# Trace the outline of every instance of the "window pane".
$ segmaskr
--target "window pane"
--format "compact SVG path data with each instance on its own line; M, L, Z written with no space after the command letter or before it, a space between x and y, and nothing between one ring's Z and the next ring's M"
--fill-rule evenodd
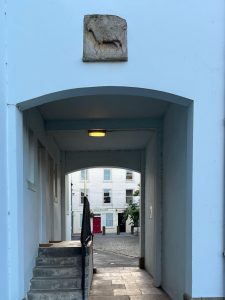
M109 189L104 189L104 203L111 203L111 190Z
M133 178L133 173L130 171L126 171L126 180L132 180Z
M126 203L129 203L133 201L133 190L126 190Z
M113 227L113 213L106 213L106 227Z
M104 169L104 180L111 180L111 170L109 169Z

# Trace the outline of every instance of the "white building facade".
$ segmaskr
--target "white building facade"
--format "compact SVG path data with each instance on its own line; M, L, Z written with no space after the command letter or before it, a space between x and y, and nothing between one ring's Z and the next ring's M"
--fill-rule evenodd
M133 170L141 173L141 230L140 235L141 255L144 259L146 271L151 274L155 285L163 288L173 300L192 299L225 299L224 243L225 239L224 184L224 127L225 55L224 51L225 37L225 0L191 0L187 1L175 0L122 0L50 1L0 0L0 134L1 138L0 157L0 188L1 194L0 227L1 244L0 251L0 284L1 298L7 300L20 300L26 297L39 244L54 240L66 240L70 207L67 198L68 174L81 169L108 166ZM117 15L127 21L128 60L121 62L88 63L82 61L83 49L83 17L90 14ZM105 138L97 141L87 136L88 129L104 128L109 133Z
M140 175L139 173L128 170L112 168L95 168L93 169L86 169L70 174L70 181L72 185L72 202L73 224L73 233L80 233L81 231L83 210L83 198L85 194L87 196L90 204L90 208L93 215L91 222L92 230L93 234L98 233L102 233L102 228L104 225L106 234L109 233L117 233L117 226L119 226L120 232L131 232L131 220L127 220L127 222L123 223L123 213L129 202L139 203L140 196L133 196L134 192L140 189Z

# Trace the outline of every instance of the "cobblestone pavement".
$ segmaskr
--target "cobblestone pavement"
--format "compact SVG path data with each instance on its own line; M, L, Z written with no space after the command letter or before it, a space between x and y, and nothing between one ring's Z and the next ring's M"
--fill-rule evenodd
M160 289L154 287L152 278L143 270L141 270L138 268L131 268L99 268L94 276L91 289L90 294L89 300L169 300L169 297Z
M139 243L139 236L135 235L127 234L123 234L121 233L120 235L112 234L105 235L99 234L94 235L94 249L99 250L109 251L113 253L125 255L130 257L134 257L138 258L140 256Z
M99 250L94 250L93 254L94 262L94 268L113 267L136 267L139 265L139 261L138 258L130 257L125 255L113 253L111 252Z
M94 236L94 268L109 267L137 267L139 262L139 237L134 235L126 234L117 235L115 234L109 234L104 236L100 234Z

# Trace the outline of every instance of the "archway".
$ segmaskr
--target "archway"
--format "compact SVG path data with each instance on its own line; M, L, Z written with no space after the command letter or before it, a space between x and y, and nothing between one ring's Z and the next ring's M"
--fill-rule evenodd
M83 211L83 200L85 195L88 198L91 212L91 229L94 239L94 264L95 268L102 267L120 267L139 266L140 252L140 233L139 210L141 203L141 180L140 173L129 169L124 169L107 166L103 168L96 167L94 168L82 169L71 173L67 176L68 180L66 191L66 239L79 240L81 232ZM134 212L128 215L123 213Z
M161 91L154 90L150 89L135 87L113 86L101 86L97 87L93 87L79 88L67 90L59 91L49 94L41 96L31 99L22 101L17 104L18 108L22 111L33 108L34 107L53 102L63 100L73 99L81 97L110 96L114 96L118 97L122 96L129 97L139 97L148 98L148 100L164 101L165 102L172 103L187 107L192 104L192 100L184 97Z
M65 221L64 217L65 205L63 194L65 186L64 175L77 168L87 168L92 160L92 166L115 165L140 171L145 185L141 195L146 195L142 210L144 214L142 220L142 234L145 238L143 244L143 256L145 256L145 267L153 276L157 286L162 284L167 291L174 290L179 296L191 279L191 271L188 265L191 258L191 209L184 209L191 206L191 188L192 118L192 101L181 97L161 92L137 88L117 87L99 87L58 92L27 101L18 104L19 109L23 111L24 125L23 131L24 141L24 180L26 184L23 195L24 207L24 214L29 213L31 217L36 217L36 223L42 222L36 215L37 208L34 201L40 193L40 186L38 182L32 182L30 175L38 164L38 158L30 154L38 144L45 153L45 157L49 157L49 165L52 158L52 167L50 171L54 176L52 201L53 207L53 238L57 240L57 235L61 234L60 229ZM107 140L91 143L87 138L86 131L92 128L105 128L109 134ZM31 234L25 238L25 245L32 243L33 250L41 238L36 234L35 223ZM28 280L31 273L30 264L25 265L24 285L28 287ZM184 245L181 249L178 256L171 259L172 252L181 241ZM43 171L43 183L46 176L46 161L42 164ZM175 265L171 282L170 276L172 268L171 264ZM168 209L162 211L162 205ZM163 251L161 257L161 243ZM173 239L168 241L172 234ZM31 240L31 235L36 238ZM29 212L27 209L29 202ZM162 227L163 235L161 239Z

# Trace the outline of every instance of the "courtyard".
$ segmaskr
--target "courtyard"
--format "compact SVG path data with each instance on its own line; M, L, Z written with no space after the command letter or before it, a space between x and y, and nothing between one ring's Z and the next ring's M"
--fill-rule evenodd
M115 267L137 267L139 258L139 236L135 234L133 236L129 233L121 233L120 235L112 234L103 235L101 234L94 234L94 268Z

